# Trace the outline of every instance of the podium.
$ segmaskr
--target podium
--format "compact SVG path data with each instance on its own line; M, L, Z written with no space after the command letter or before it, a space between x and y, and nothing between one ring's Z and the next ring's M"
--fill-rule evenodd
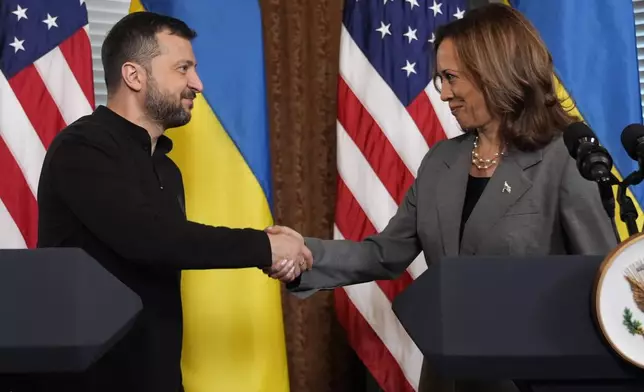
M596 325L592 304L594 282L603 257L571 256L528 257L524 258L467 256L454 258L446 258L432 265L393 301L393 309L403 326L435 371L447 378L477 380L513 380L523 391L546 392L626 392L644 390L644 370L630 364L612 352Z
M30 375L83 372L115 344L131 327L142 307L140 298L80 248L48 248L24 250L0 250L0 372L0 378L9 378L11 374L26 378Z

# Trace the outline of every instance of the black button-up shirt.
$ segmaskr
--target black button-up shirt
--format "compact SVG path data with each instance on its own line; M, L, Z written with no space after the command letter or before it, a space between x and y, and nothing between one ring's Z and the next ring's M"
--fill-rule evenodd
M38 190L39 220L39 247L81 247L141 297L144 308L131 331L120 341L82 377L73 377L60 386L69 390L96 391L177 392L181 385L180 362L182 335L182 313L180 291L180 269L261 267L271 266L271 250L267 235L262 230L218 228L187 221L185 216L184 193L180 171L166 155L172 148L172 141L164 135L160 137L152 155L150 137L146 130L126 120L102 105L94 113L79 120L62 131L53 142L46 155ZM215 297L212 306L217 306Z

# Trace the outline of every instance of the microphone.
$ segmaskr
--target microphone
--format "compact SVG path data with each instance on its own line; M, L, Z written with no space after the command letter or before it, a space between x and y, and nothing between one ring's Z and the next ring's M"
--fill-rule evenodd
M611 186L619 183L618 179L610 172L613 166L613 162L612 158L606 149L600 145L594 132L584 122L576 122L569 125L563 133L564 142L571 157L576 160L578 170L583 178L597 183L603 206L611 222L617 243L620 243L620 237L614 220L615 214L615 198ZM622 220L626 219L622 214Z
M638 162L639 169L628 175L621 183L618 190L618 201L620 201L620 206L624 203L621 214L622 220L626 222L628 230L630 235L636 234L638 230L636 223L638 213L631 199L626 194L627 187L638 184L644 180L644 126L640 124L630 124L622 131L621 138L622 145L630 158Z
M640 167L640 171L642 171L644 164L644 125L638 124L631 124L624 129L621 135L621 142L625 150L631 159L638 161Z
M593 182L615 184L617 183L611 173L613 162L612 158L606 149L600 145L594 132L583 122L576 122L569 125L563 134L564 142L572 158L576 160L578 169L581 175L586 179Z

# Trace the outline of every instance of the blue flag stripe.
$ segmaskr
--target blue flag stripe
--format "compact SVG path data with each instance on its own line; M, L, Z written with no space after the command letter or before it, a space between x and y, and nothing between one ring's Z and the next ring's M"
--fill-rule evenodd
M601 0L516 0L512 3L536 26L552 54L555 66L563 84L572 97L585 120L595 132L614 158L617 169L623 177L637 169L637 163L628 157L621 144L620 136L623 129L629 124L642 122L642 113L633 7L632 0L617 0L609 2ZM644 188L635 186L632 190L640 204L644 201Z
M268 128L261 14L258 0L195 0L178 2L173 0L141 0L146 10L175 17L184 21L197 32L197 37L192 44L198 64L198 71L204 85L204 97L256 177L265 194L270 206L273 206L271 178L269 132ZM245 111L240 111L239 107L244 107Z

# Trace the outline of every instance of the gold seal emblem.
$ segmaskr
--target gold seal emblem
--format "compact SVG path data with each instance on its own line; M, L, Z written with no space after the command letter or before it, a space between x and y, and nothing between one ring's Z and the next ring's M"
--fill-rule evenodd
M594 289L594 315L601 334L613 351L625 360L644 370L644 234L638 234L631 237L619 244L604 260L599 268Z
M625 271L625 277L630 287L633 297L634 302L639 310L644 313L644 261L640 260L630 265ZM629 307L625 307L623 313L623 324L631 335L639 335L644 336L644 329L640 321L635 319L634 318L632 311Z

